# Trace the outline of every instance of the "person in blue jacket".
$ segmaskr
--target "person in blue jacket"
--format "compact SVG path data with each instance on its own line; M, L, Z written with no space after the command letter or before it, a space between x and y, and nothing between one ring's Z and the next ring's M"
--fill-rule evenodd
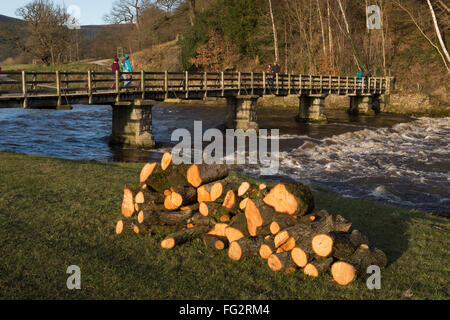
M358 75L357 73L357 77L358 87L361 88L362 80L362 79L364 76L364 74L362 70L359 70Z
M122 63L122 70L124 79L127 80L124 84L124 87L126 87L130 84L132 79L132 75L130 74L125 74L133 72L132 69L129 59L129 55L127 54L124 55L124 60Z

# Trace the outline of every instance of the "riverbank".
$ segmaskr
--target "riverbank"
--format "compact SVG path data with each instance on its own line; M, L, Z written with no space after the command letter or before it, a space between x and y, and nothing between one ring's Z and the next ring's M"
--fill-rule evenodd
M121 218L120 208L123 183L135 181L142 163L119 163L87 161L80 162L28 155L0 152L0 242L2 246L0 282L0 298L5 299L449 299L446 269L450 257L446 244L450 241L448 220L417 211L382 205L371 201L345 199L333 194L314 192L316 208L343 215L370 238L373 245L385 251L390 264L382 273L382 290L368 290L363 280L358 280L346 287L341 287L331 280L331 275L312 280L307 278L301 271L288 275L273 272L256 258L237 263L230 260L225 252L212 252L200 242L189 243L170 252L164 251L158 246L165 234L157 233L150 237L123 236L119 237L114 234L114 223ZM69 291L66 287L68 265L79 265L82 273L82 290Z

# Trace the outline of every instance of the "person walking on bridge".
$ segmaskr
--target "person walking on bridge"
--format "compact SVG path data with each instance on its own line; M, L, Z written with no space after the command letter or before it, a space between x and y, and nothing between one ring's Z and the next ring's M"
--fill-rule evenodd
M362 80L364 76L364 74L362 70L359 70L358 75L357 73L357 78L358 88L361 88L362 82Z
M130 84L132 79L132 75L130 74L125 74L133 72L132 69L129 59L129 55L125 53L124 58L125 60L122 65L123 78L129 81L125 81L124 86L125 87L126 87Z
M114 75L115 75L117 71L118 72L120 73L121 69L119 63L119 59L117 58L115 58L113 64L111 66L111 70ZM111 87L111 89L114 89L115 87L115 83L113 83Z

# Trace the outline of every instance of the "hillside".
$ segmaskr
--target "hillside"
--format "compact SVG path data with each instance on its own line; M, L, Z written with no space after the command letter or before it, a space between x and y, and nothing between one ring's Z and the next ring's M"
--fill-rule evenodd
M0 36L0 62L5 60L5 59L19 55L19 50L17 46L17 39L23 39L24 35L25 22L19 19L14 18L2 15L0 15L0 27L1 31Z

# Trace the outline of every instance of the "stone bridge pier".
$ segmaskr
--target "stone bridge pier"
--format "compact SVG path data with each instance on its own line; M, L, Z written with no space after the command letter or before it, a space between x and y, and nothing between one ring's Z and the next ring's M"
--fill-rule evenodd
M225 123L225 127L229 129L241 129L245 131L249 129L253 129L258 130L259 128L257 121L257 114L256 107L259 96L253 95L241 95L236 97L227 97L227 115Z
M112 125L112 134L109 142L114 145L134 147L146 149L151 149L155 147L155 141L152 132L152 108L156 103L156 101L150 100L141 100L139 99L132 102L118 102L112 106L113 110Z
M380 112L380 95L354 95L350 97L350 107L348 110L349 114L375 115Z
M299 114L297 120L301 122L316 123L327 123L328 121L326 116L324 112L325 110L325 98L328 96L325 94L320 94L316 95L299 95Z

